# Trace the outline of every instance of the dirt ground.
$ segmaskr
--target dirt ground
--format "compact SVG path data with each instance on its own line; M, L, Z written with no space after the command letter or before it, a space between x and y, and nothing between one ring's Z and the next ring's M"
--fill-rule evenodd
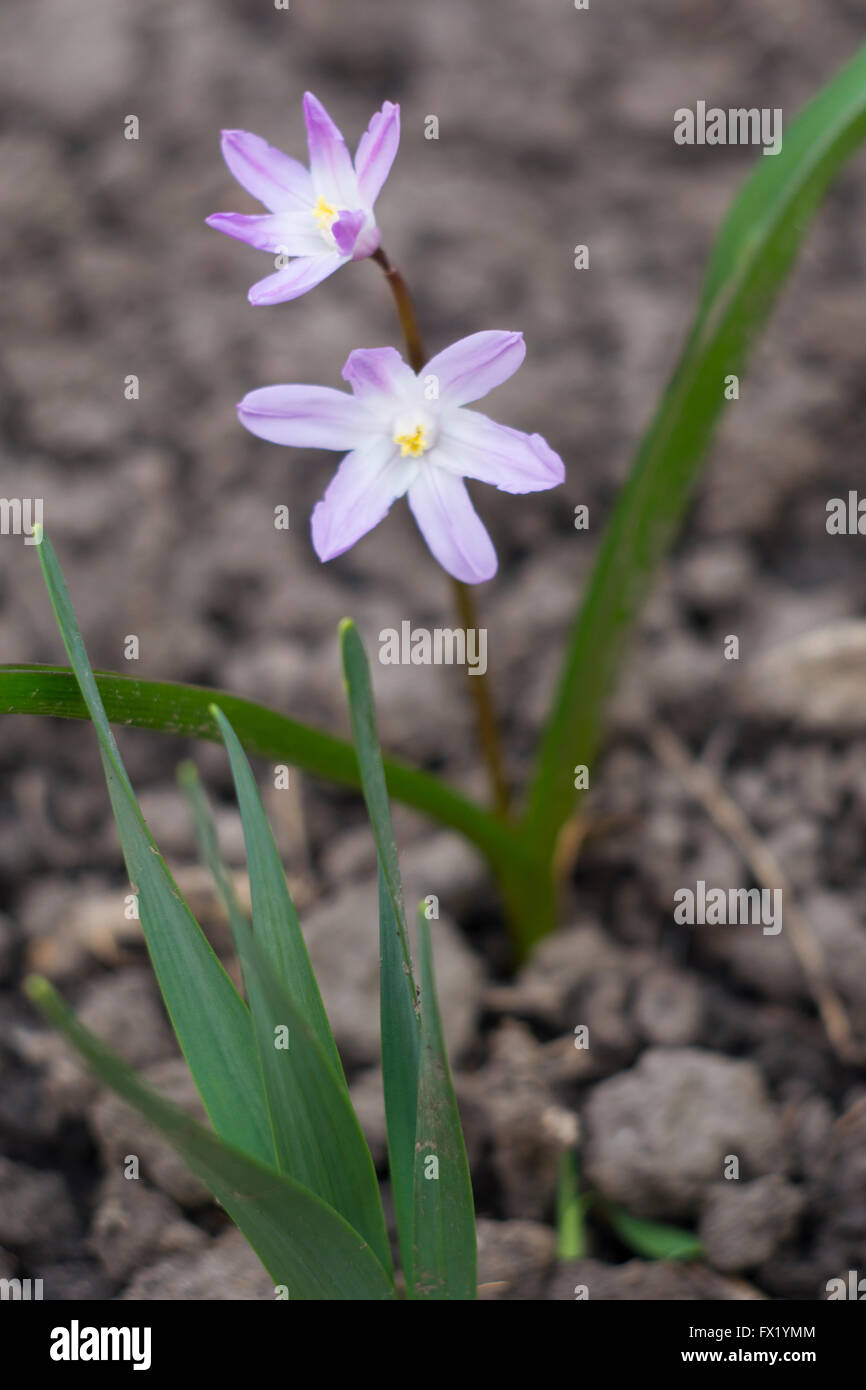
M350 349L400 341L379 269L361 261L292 305L250 308L245 291L268 270L262 256L203 225L215 209L255 210L220 161L219 129L243 127L302 157L301 92L312 88L354 142L383 99L402 103L402 149L376 210L388 253L412 284L430 350L485 327L524 330L528 361L488 405L495 418L544 435L567 462L564 487L521 499L478 487L473 495L500 552L500 575L478 593L514 777L525 778L568 626L609 508L684 338L716 226L757 151L675 145L673 110L693 104L782 107L786 122L864 39L856 0L663 0L577 12L566 0L294 1L286 13L264 0L15 0L0 13L3 495L40 497L94 666L126 670L124 638L140 637L136 675L223 686L331 730L348 732L335 627L351 614L374 653L383 627L450 625L448 581L423 548L404 504L344 558L321 566L311 547L308 520L335 459L263 444L238 427L234 404L250 388L286 379L335 384ZM489 880L469 849L395 807L406 885L441 898L436 948L478 1203L482 1279L491 1298L569 1300L580 1283L599 1299L825 1298L828 1279L866 1268L866 1088L862 1069L838 1058L787 932L677 926L672 895L684 885L750 886L751 873L649 738L658 723L706 758L780 865L855 1037L866 1041L866 739L863 538L827 535L826 501L859 486L865 421L866 163L861 155L832 190L717 444L681 541L650 600L613 708L605 755L593 775L593 830L576 871L562 930L515 979L505 972L499 913ZM123 919L125 881L93 736L68 722L6 717L0 727L0 1271L44 1278L46 1299L272 1297L267 1276L181 1164L82 1073L21 1000L20 979L34 965L53 977L93 1028L179 1100L190 1092L134 926ZM358 798L295 776L292 794L268 798L376 1163L384 1167L383 1123L376 1074L374 853ZM461 670L373 665L383 744L470 789L482 788ZM226 760L219 748L129 730L121 747L156 839L224 947L173 775L191 753L218 800L226 855L239 868L243 856ZM598 1210L579 1266L556 1263L553 1221L558 1154L576 1136L585 1181L608 1203L700 1233L706 1258L686 1267L637 1259ZM0 545L0 662L62 660L34 549L6 536ZM830 652L810 663L795 642L817 633ZM143 1181L123 1181L121 1159L141 1154ZM291 508L290 532L272 527L279 503ZM727 635L739 636L740 661L723 659ZM589 532L572 526L579 503L590 507ZM139 116L140 139L123 139L126 115ZM740 1160L740 1182L724 1181L728 1154ZM575 245L589 246L589 270L574 269ZM572 1046L581 1023L594 1041L587 1053ZM440 118L439 140L423 137L428 114ZM127 375L139 377L140 399L124 399Z

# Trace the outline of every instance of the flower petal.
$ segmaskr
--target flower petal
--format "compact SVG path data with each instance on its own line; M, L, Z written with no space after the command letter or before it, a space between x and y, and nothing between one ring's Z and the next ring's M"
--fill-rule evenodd
M388 176L399 146L400 132L400 106L386 101L381 110L374 114L358 146L355 163L360 199L364 207L371 209Z
M245 189L273 212L311 207L315 200L310 172L301 164L256 135L242 130L226 130L222 132L221 147L224 159L231 173Z
M316 194L340 209L352 209L358 206L357 182L350 154L340 131L317 98L311 92L305 92L303 104L308 138L311 176Z
M253 434L274 443L299 447L344 450L370 439L376 432L376 421L362 404L347 392L317 385L287 384L261 388L249 392L237 406L240 422Z
M343 210L332 224L330 229L338 249L342 255L351 256L354 251L358 236L366 221L366 214L363 210L355 211Z
M252 286L248 294L249 302L255 305L271 305L295 299L307 292L348 262L349 258L327 251L322 254L297 258L286 267L264 278Z
M321 561L327 561L343 553L383 520L395 499L405 492L407 479L411 474L400 460L391 441L379 438L366 447L349 453L342 461L323 498L314 508L311 524L313 545Z
M443 466L460 475L490 484L506 493L527 493L549 489L563 483L566 470L561 459L539 434L530 435L500 424L473 410L458 409L447 413L443 418L440 436L435 449L436 457L443 456Z
M394 347L352 350L342 370L343 379L349 382L355 395L360 398L377 398L388 411L392 410L395 402L405 403L418 394L419 387L418 378Z
M260 250L293 257L321 255L326 249L324 241L309 213L305 212L256 215L252 216L235 213L216 213L206 218L206 223L213 228Z
M479 399L506 380L519 368L525 358L525 345L520 332L486 331L474 334L458 341L435 356L424 367L424 376L435 375L439 382L439 399L448 404L459 406Z
M486 529L474 509L462 479L449 471L428 463L421 467L408 492L409 505L427 544L439 564L454 577L467 583L476 583L488 580L497 572L497 559L495 550Z

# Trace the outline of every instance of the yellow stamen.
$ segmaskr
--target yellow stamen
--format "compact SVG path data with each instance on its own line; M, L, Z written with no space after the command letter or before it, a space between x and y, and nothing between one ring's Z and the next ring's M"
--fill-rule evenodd
M418 424L413 432L395 435L393 441L401 446L401 457L418 457L425 453L429 446L427 430L423 424Z
M324 231L328 231L337 216L337 209L328 203L323 196L320 196L313 211L313 216L320 230Z

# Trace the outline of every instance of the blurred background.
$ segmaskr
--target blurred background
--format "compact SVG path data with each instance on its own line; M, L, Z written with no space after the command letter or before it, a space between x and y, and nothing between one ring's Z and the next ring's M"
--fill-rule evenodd
M673 111L693 104L782 107L786 122L864 39L863 11L850 0L676 0L575 10L569 0L294 1L286 12L266 0L13 0L0 14L3 496L40 497L94 666L224 687L336 732L348 729L334 631L349 613L375 652L382 627L451 625L449 582L425 550L404 504L346 556L323 567L310 546L309 517L337 458L264 444L239 428L234 404L250 388L284 380L335 385L351 348L401 342L379 268L361 261L294 304L252 309L245 298L268 258L205 227L210 211L259 211L222 165L219 129L246 128L305 161L302 91L319 95L353 147L384 99L402 104L402 148L376 209L386 251L411 284L430 352L480 328L522 329L528 361L484 408L510 426L543 433L568 466L563 488L524 498L474 489L500 557L500 575L477 593L515 777L525 775L571 616L609 509L687 330L715 229L758 150L676 146ZM861 156L833 188L722 432L677 552L653 594L612 714L609 750L593 777L594 830L577 869L566 930L516 982L506 975L497 903L472 853L397 808L408 888L441 897L440 963L481 1216L482 1275L499 1298L571 1297L575 1277L553 1261L552 1209L559 1152L577 1129L587 1183L636 1214L701 1230L707 1259L689 1271L639 1260L599 1218L581 1268L595 1298L825 1297L825 1280L866 1265L866 1087L829 1044L789 941L749 929L699 933L672 925L672 893L697 881L747 887L749 871L646 741L659 719L710 761L786 870L855 1034L866 1038L866 723L862 699L863 538L827 536L825 503L859 485L863 459L866 164ZM0 1271L45 1276L47 1298L268 1297L267 1281L193 1181L35 1025L17 990L32 965L53 976L96 1029L173 1094L188 1094L123 896L126 890L94 740L76 725L12 717L0 721L0 1048ZM269 798L362 1113L382 1163L381 1104L377 1091L372 845L356 798L293 776L292 792ZM384 745L481 792L461 670L373 666ZM204 917L213 911L173 779L177 762L192 751L218 801L227 857L244 862L223 752L129 730L121 746L153 831ZM11 536L0 543L0 662L63 660L34 551ZM145 1183L123 1183L117 1155L147 1151ZM804 669L800 638L830 632L828 648ZM741 1154L741 1184L722 1182L721 1156ZM775 644L785 649L770 679L752 679ZM570 1042L581 1022L595 1041L585 1057ZM722 659L724 636L739 635L741 661ZM291 531L273 529L276 505L291 507ZM574 531L576 505L589 506L590 531ZM138 663L122 656L127 634L140 639ZM589 246L589 269L573 268L576 244ZM126 116L139 117L140 139L124 139ZM139 400L124 399L127 375L139 377ZM439 140L424 139L427 116L439 118Z

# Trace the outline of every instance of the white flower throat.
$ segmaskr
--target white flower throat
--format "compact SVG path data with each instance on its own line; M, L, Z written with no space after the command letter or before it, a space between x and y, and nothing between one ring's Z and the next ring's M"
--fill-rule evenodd
M394 443L400 446L400 454L402 458L420 458L434 446L438 432L434 419L425 412L411 412L397 418L394 423L392 439Z
M338 209L329 203L324 197L320 195L313 210L312 215L318 229L325 240L330 244L334 244L334 238L331 229L338 216Z

